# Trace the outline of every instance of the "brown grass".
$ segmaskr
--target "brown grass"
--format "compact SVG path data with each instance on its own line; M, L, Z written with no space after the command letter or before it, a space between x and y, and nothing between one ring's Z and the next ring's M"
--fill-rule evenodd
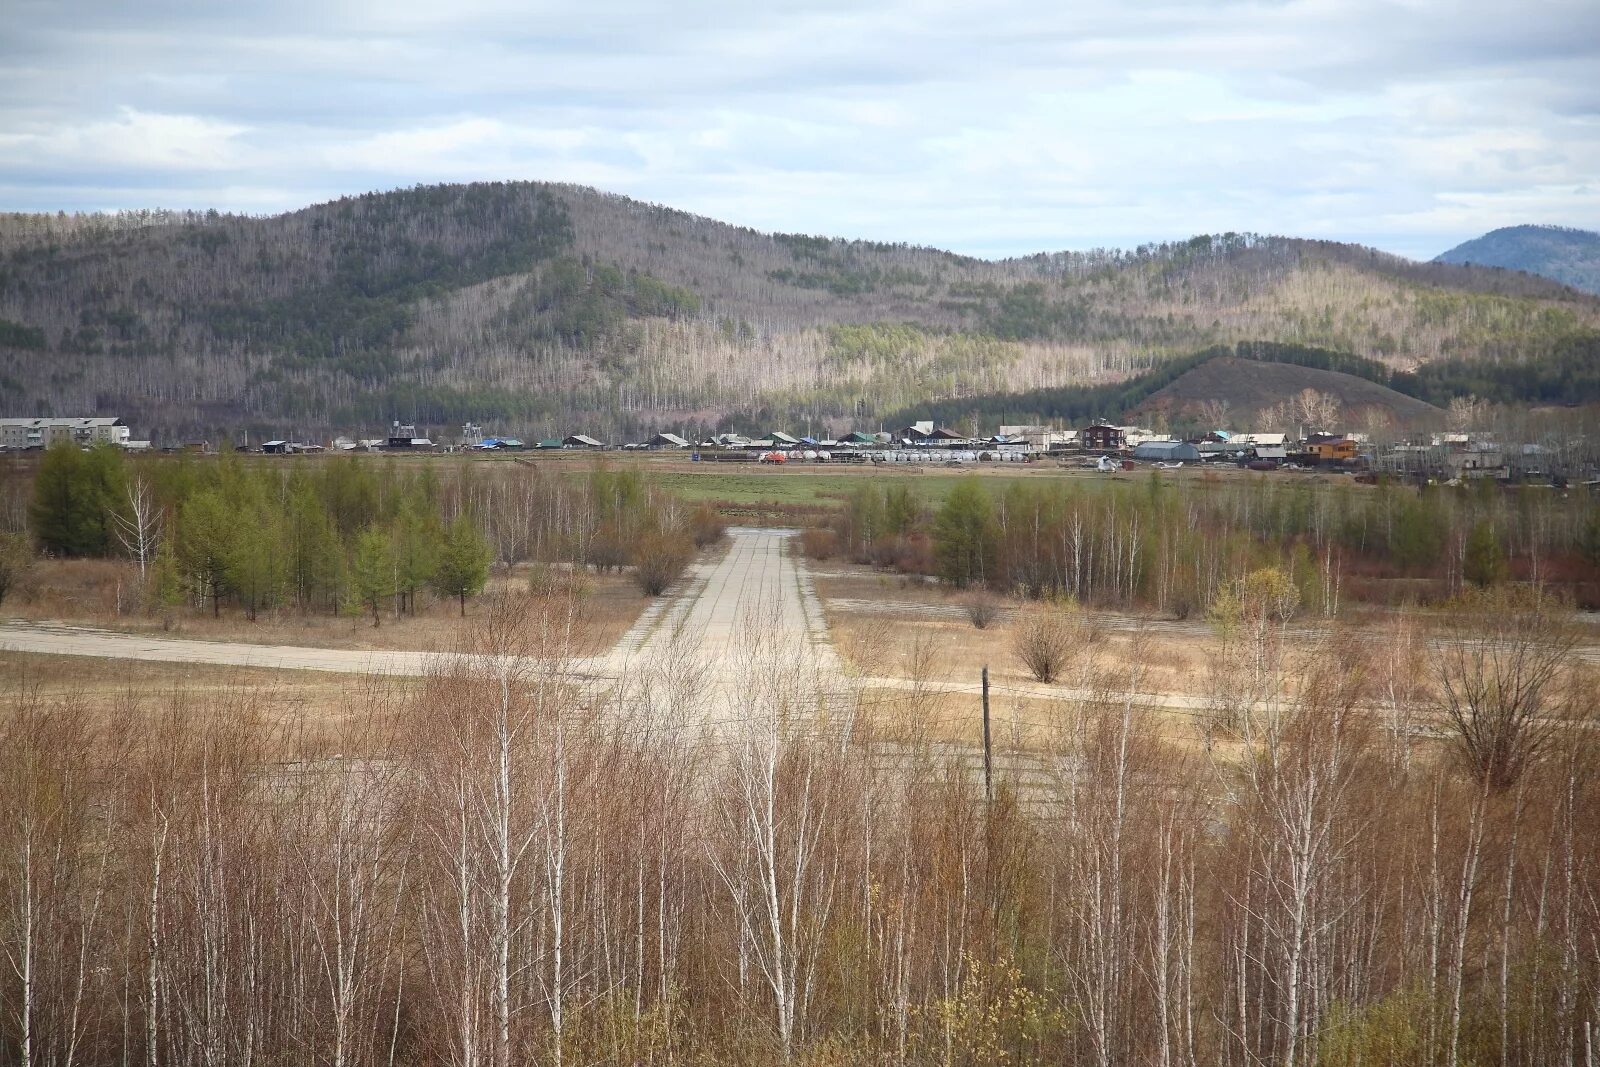
M461 619L455 600L419 593L415 616L384 611L381 627L372 627L369 617L301 613L289 607L260 613L256 622L247 619L243 611L225 604L220 618L213 618L209 609L182 607L165 614L141 607L138 577L134 564L102 560L47 560L37 563L24 586L4 602L4 615L33 620L58 620L134 632L165 631L195 639L362 650L446 651L456 647L473 629L485 609L482 599L468 599L466 617ZM582 573L562 580L559 591L577 596L583 606L585 655L612 647L648 604L625 572L604 574ZM520 566L491 575L485 595L530 596L532 568Z
M67 702L86 715L103 717L117 730L136 729L142 717L177 699L199 714L234 714L244 705L263 721L300 720L312 725L329 725L356 711L351 697L376 685L401 693L421 680L387 677L377 678L321 672L185 663L168 663L57 655L35 655L0 650L0 692L16 695L35 690L45 700Z
M930 730L933 739L951 742L978 737L969 718L979 706L975 693L949 691L952 685L976 687L983 666L989 665L996 724L1008 699L1030 709L1042 698L1007 690L1036 690L1040 686L1012 651L1013 616L1003 617L984 630L975 629L966 617L961 596L932 585L836 561L815 569L815 582L836 648L852 671L868 678L897 678L898 688L878 690L868 703L863 726L884 739L900 737L927 718L956 717ZM1237 648L1225 654L1215 630L1203 620L1146 619L1136 614L1092 613L1100 631L1093 650L1098 669L1114 674L1137 661L1143 674L1138 686L1144 693L1209 696L1214 676L1210 666L1244 654ZM1352 612L1344 621L1356 644L1378 659L1391 640L1394 628L1410 618L1391 611ZM1160 713L1162 737L1185 748L1203 746L1206 737L1198 713L1176 709ZM1600 629L1591 628L1582 638L1580 676L1591 678L1600 673ZM1212 736L1212 754L1238 748L1235 740ZM1070 669L1057 689L1076 685ZM1007 599L1003 606L1015 610L1021 602ZM1292 658L1310 649L1290 648ZM1037 742L1023 730L1025 744Z

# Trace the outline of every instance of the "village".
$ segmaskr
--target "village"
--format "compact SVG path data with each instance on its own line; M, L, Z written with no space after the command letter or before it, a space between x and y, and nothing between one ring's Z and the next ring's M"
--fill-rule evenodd
M1593 443L1586 440L1500 440L1493 431L1426 432L1379 443L1365 433L1306 427L1295 433L1215 429L1185 438L1136 425L1096 422L1076 428L1031 424L999 425L993 434L958 430L925 419L892 431L856 431L834 437L817 437L773 430L748 435L729 431L698 441L665 429L638 441L616 443L582 432L527 442L516 436L486 433L480 425L467 421L448 439L437 439L415 425L394 421L383 437L337 436L325 442L272 439L234 444L233 451L280 455L370 452L398 454L441 453L678 453L693 462L781 464L931 464L949 466L1050 461L1108 472L1147 466L1159 469L1231 465L1257 471L1316 470L1349 473L1364 481L1383 474L1410 481L1451 483L1479 480L1563 486L1600 480ZM40 450L65 441L86 448L105 443L128 452L218 452L209 440L153 449L150 440L133 439L131 427L116 416L0 419L0 452Z

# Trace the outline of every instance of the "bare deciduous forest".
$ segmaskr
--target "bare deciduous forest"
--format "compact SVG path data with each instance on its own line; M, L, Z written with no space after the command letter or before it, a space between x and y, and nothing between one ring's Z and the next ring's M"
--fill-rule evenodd
M862 694L819 687L753 627L739 721L700 722L693 657L649 665L620 690L595 690L561 672L578 616L558 599L534 615L502 602L472 645L500 666L446 668L416 687L358 686L335 721L267 719L249 686L201 702L178 690L132 698L110 723L30 686L25 664L11 666L1 730L0 1059L19 1064L417 1063L1198 1064L1582 1064L1592 1061L1600 1010L1600 782L1592 736L1594 691L1573 674L1558 624L1529 602L1501 601L1456 657L1428 662L1338 634L1312 642L1293 632L1258 589L1253 656L1217 656L1212 686L1242 697L1212 731L1231 745L1203 750L1164 739L1136 695L1142 667L1074 645L1074 672L1090 695L1054 705L1026 779L1002 770L993 791L926 732L959 709L908 699L891 734L868 728ZM1434 722L1458 722L1520 745L1509 760ZM1480 683L1517 678L1519 732Z
M842 426L920 402L1114 380L1211 345L1257 340L1329 347L1407 369L1445 358L1480 366L1535 360L1600 328L1600 300L1517 272L1410 262L1354 246L1234 233L1124 251L1097 250L985 262L926 248L758 232L577 187L523 184L430 187L354 197L271 218L191 213L0 217L0 399L17 413L115 411L165 438L236 428L314 432L380 427L393 418L441 426L467 419L502 421L530 434L569 433L575 421L604 433L778 418Z

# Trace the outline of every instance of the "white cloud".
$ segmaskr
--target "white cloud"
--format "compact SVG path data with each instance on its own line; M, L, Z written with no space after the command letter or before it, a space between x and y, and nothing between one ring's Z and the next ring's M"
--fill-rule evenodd
M0 151L23 165L114 170L176 170L214 172L240 167L248 160L239 139L248 127L195 115L156 114L125 106L119 109L117 118L79 124L0 132Z

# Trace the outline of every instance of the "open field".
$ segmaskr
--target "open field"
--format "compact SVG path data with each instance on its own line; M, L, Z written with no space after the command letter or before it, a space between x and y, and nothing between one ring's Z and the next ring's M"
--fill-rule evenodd
M955 469L935 464L835 465L777 466L741 465L733 472L710 464L708 470L681 471L678 464L646 467L658 485L687 499L744 504L760 502L837 505L862 483L906 485L931 505L939 505L961 479L976 476L998 491L1011 484L1048 479L1066 479L1091 484L1106 477L1093 472L1061 469L1053 463L1031 466L1017 465L967 464Z
M39 622L58 621L138 633L157 633L197 640L240 641L265 645L297 645L357 651L386 650L437 652L456 649L480 622L485 607L479 598L469 599L464 618L454 600L419 593L416 614L385 611L379 627L365 614L307 614L288 608L260 612L253 622L236 606L226 606L219 618L204 609L187 607L165 610L140 608L137 567L130 562L107 560L44 560L35 565L24 586L7 598L0 616ZM575 593L582 615L580 654L595 654L613 646L650 604L627 573L569 572L550 568L552 580ZM484 591L489 594L528 594L534 569L521 565L495 571Z
M417 683L406 678L239 666L37 654L0 650L0 691L17 698L30 693L48 702L62 702L120 732L144 717L180 706L208 719L246 714L266 722L292 720L310 728L331 727L349 714L370 714L374 701L357 699L376 696L378 704L397 699Z
M839 654L830 689L855 692L866 733L897 744L911 738L969 749L980 741L979 673L988 665L997 748L1034 752L1058 744L1088 704L1114 691L1129 695L1165 741L1215 754L1232 752L1237 741L1213 730L1211 705L1230 653L1210 623L1113 612L1091 612L1089 635L1053 686L1037 683L1013 649L1013 630L1027 602L995 597L997 618L981 631L966 618L964 594L921 580L842 563L795 567L799 559L780 532L735 530L730 550L712 550L673 591L640 616L645 600L617 575L588 576L594 587L581 600L594 619L577 650L588 672L621 680L663 657L701 659L714 678L720 717L731 716L745 644L767 625L759 620L781 602L786 622L817 611L816 636ZM289 612L250 623L234 611L218 620L193 612L163 632L157 616L132 616L95 631L43 621L95 622L106 609L107 581L120 564L52 563L55 615L20 613L39 627L11 632L13 646L41 651L54 647L80 666L56 679L65 686L76 680L106 695L160 688L178 679L182 668L85 658L87 652L198 661L199 677L262 685L275 672L255 664L276 663L287 677L313 677L308 671L370 670L415 676L432 660L393 657L457 649L488 613L487 602L476 603L465 621L445 602L374 629L364 618L300 618ZM1342 620L1342 630L1378 661L1406 613L1370 611ZM1334 635L1328 620L1304 616L1283 632L1290 658L1318 647ZM301 680L292 685L298 706L332 712L340 686ZM1600 662L1600 629L1588 615L1576 653L1591 678ZM528 597L526 576L500 579L494 594ZM119 651L115 632L150 635L142 644ZM1423 669L1420 660L1400 666L1390 660L1389 669Z
M1089 633L1054 684L1039 684L1015 651L1014 632L1018 617L1034 606L1012 598L991 598L998 614L983 630L967 618L964 594L933 583L837 562L818 569L814 581L831 636L849 671L867 687L866 712L886 738L901 736L908 729L947 743L970 746L981 743L981 671L988 666L996 744L1035 750L1058 743L1087 705L1104 698L1134 700L1162 738L1183 748L1200 747L1214 756L1238 754L1238 739L1218 726L1213 702L1222 697L1251 653L1248 646L1228 645L1213 624L1203 619L1178 620L1131 612L1087 612ZM1442 736L1434 705L1432 650L1442 638L1429 632L1443 620L1436 612L1365 610L1334 620L1305 616L1282 628L1283 699L1293 700L1304 671L1331 641L1345 640L1350 671L1370 673L1373 686L1403 696L1403 706L1368 707L1376 719L1392 722L1404 717L1417 742L1430 746ZM1600 691L1600 614L1585 612L1572 615L1574 686Z

